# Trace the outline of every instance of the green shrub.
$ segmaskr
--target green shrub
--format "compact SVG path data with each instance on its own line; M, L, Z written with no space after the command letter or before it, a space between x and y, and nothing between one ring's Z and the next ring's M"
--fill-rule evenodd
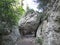
M11 30L11 28L15 25L17 25L20 17L23 13L24 11L22 7L20 6L18 6L18 0L0 0L0 33L1 33L5 30Z

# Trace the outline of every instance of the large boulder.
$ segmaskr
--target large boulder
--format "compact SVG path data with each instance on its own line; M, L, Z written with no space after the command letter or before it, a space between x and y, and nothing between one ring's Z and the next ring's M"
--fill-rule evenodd
M39 24L40 20L40 15L36 12L32 13L33 14L29 13L25 16L21 18L19 22L20 22L19 25L20 32L23 32L24 34L29 33L34 33L34 32L37 28Z

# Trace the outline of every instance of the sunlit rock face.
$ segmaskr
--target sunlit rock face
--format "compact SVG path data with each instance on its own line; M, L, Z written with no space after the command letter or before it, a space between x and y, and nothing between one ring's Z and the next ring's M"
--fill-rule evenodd
M51 4L50 4L52 7L50 7L48 6L48 8L49 10L47 12L49 14L49 17L48 18L47 28L45 29L45 31L44 31L44 42L43 42L43 45L60 45L60 0L53 0L51 1ZM53 1L53 2L52 1ZM54 3L53 2L54 2ZM53 3L53 4L52 3ZM51 4L52 4L52 5ZM50 8L50 9L49 9Z
M20 34L18 29L15 25L15 28L14 26L11 32L11 33L8 34L7 32L7 35L2 35L0 39L1 41L1 45L15 45L16 42L19 37L20 39Z
M36 29L40 21L40 15L38 15L35 11L34 13L30 14L32 13L28 14L22 18L21 18L19 22L20 22L19 25L20 32L23 32L25 34L30 33L34 33L34 32Z

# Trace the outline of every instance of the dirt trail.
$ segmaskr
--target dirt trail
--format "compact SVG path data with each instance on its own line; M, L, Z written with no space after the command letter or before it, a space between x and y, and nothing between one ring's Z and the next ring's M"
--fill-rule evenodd
M24 37L18 41L16 45L38 45L40 44L36 44L35 41L35 37Z

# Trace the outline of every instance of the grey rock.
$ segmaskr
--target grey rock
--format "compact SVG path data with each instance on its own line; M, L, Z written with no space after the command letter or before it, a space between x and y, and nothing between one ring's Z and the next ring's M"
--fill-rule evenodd
M39 24L40 20L40 15L39 15L35 12L32 14L28 14L22 18L21 19L19 22L21 23L19 23L20 33L21 31L22 30L24 34L31 32L32 34L34 32Z
M15 27L13 28L11 33L7 35L3 35L2 38L2 45L15 45L15 44L17 40L20 36L20 35L19 31L17 27Z
M45 11L46 12L46 14L49 14L48 19L47 18L48 22L47 23L43 21L42 24L39 26L38 30L37 30L37 37L39 37L43 39L43 44L42 45L60 45L60 9L59 8L60 8L60 0L51 0L51 2L48 4L51 5L53 7L47 6L47 10ZM41 27L42 27L42 32L41 32ZM40 35L40 33L43 33ZM53 3L54 2L54 4ZM51 4L52 4L52 5ZM59 8L58 7L59 7ZM42 24L43 24L43 25ZM42 25L42 26L41 25Z
M50 7L52 8L46 12L50 14L50 16L48 18L47 28L45 30L43 34L44 40L43 45L60 45L60 34L59 36L60 32L60 13L59 8L56 8L60 6L60 0L53 0L54 2L55 3L51 5L54 7ZM47 10L49 8L48 6ZM58 1L58 2L57 3L57 1ZM51 3L52 3L52 2L51 1ZM55 8L55 6L56 6L56 7Z

